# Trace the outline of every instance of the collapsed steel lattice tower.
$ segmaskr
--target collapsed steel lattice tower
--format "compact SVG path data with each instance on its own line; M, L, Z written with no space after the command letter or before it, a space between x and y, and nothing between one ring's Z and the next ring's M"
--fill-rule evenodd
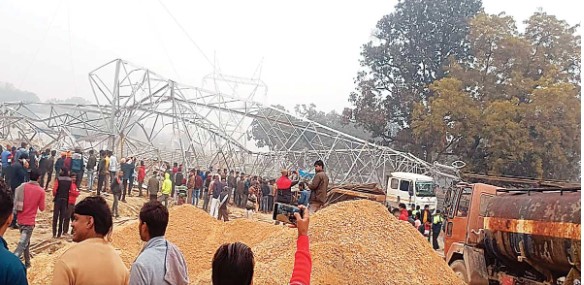
M96 104L1 103L0 138L17 142L24 139L39 147L68 148L79 146L85 149L110 149L120 156L132 155L140 158L183 163L189 167L207 167L235 169L247 173L275 177L281 168L311 169L315 160L322 159L332 180L337 183L346 182L377 182L383 185L389 172L398 171L428 173L433 169L428 163L410 154L373 144L307 119L296 116L283 110L232 94L225 94L219 90L212 91L186 85L165 78L147 69L117 58L89 73L89 79ZM237 84L236 79L231 78L230 83Z

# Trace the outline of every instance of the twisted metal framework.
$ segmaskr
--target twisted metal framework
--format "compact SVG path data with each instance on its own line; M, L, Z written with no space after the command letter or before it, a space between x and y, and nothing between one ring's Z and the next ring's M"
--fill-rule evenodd
M147 69L116 59L90 72L89 78L96 104L4 103L0 105L0 138L16 142L23 140L42 147L67 148L78 146L87 149L109 149L121 156L132 155L140 158L182 163L189 167L203 167L226 168L274 178L282 167L290 168L311 169L315 160L322 159L327 167L327 172L334 183L349 182L377 182L384 185L389 172L398 171L428 173L432 169L431 165L412 155L368 142L277 108L253 101L253 94L237 95L238 86L249 85L253 87L251 92L257 92L260 81L231 77L218 77L230 87L229 95L218 89L212 91L186 85L167 79Z

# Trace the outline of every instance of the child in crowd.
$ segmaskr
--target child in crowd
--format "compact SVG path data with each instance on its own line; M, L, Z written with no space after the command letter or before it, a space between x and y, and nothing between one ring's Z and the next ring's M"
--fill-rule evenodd
M300 182L298 188L299 186L300 197L298 201L298 205L303 205L307 207L308 207L309 200L310 194L310 190L306 189L306 185L304 182Z

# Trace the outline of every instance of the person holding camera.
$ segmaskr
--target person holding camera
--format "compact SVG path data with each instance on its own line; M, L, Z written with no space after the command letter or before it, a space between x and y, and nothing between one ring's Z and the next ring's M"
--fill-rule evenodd
M233 243L225 243L218 248L214 255L212 263L212 285L249 285L253 284L254 267L255 263L253 253L250 247L240 242ZM289 227L297 228L298 232L297 247L292 275L289 284L292 285L309 285L312 267L311 254L310 255L308 234L309 222L309 214L305 206L301 205L299 207L303 213L302 217L299 212L294 214L296 218L296 224Z
M289 171L285 169L281 169L281 174L282 176L276 181L277 189L277 193L276 202L280 203L291 204L292 202L292 194L291 187L292 187L299 183L299 181L298 180L294 181L290 180L289 177Z

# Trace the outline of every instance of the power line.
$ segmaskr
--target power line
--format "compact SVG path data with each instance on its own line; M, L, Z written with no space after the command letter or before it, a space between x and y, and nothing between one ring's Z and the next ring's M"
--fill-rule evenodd
M36 49L31 61L25 70L17 86L18 89L20 89L23 82L26 77L28 76L30 69L36 60L36 58L42 46L43 46L47 36L52 26L57 12L63 2L63 0L61 0L52 15L51 19L47 28L44 33L43 37L39 45L37 45L37 49Z
M175 23L181 30L191 42L198 50L203 56L208 63L213 67L214 67L213 61L208 57L200 47L188 33L185 29L178 21L161 0L157 0L159 3L164 9L168 15L172 18Z
M78 96L84 97L80 95L79 95L75 76L76 74L74 66L73 54L71 30L70 17L70 4L69 0L67 0L67 19L68 31L69 47L70 65L71 63L72 76L73 80L74 96Z

